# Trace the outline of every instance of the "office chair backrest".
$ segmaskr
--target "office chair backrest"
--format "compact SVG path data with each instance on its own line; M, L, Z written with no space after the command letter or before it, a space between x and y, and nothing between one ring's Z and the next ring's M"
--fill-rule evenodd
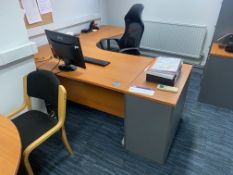
M144 7L142 4L136 4L132 6L129 11L126 15L125 18L125 32L121 39L120 38L119 43L120 49L127 48L136 48L140 46L141 39L144 31L144 24L141 18Z
M31 72L27 77L27 92L28 96L37 98L42 99L48 104L52 106L53 108L57 108L58 106L58 95L59 87L60 83L58 79L52 72L44 70L36 70L38 71Z

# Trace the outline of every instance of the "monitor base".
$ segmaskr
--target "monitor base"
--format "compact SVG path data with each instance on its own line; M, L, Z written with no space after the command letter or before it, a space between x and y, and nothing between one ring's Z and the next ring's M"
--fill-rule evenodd
M59 70L66 71L66 72L71 71L77 70L76 69L77 67L73 65L69 65L63 64L64 65L60 65L58 66Z

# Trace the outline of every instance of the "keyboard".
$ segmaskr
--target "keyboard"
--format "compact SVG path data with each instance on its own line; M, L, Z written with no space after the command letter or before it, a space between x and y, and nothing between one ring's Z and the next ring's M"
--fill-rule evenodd
M84 57L85 62L88 63L89 63L101 66L108 66L106 65L110 64L110 62L99 59L88 57Z

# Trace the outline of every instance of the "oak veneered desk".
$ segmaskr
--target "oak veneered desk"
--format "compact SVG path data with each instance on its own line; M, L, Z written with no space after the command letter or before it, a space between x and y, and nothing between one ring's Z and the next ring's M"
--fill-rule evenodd
M223 47L220 47L218 43L213 43L211 48L210 55L213 56L217 56L227 58L232 58L233 60L233 53L228 52L227 53Z
M17 129L13 123L8 119L7 118L0 115L0 174L3 175L16 175L17 173L20 162L21 156L21 142L19 134Z
M145 68L153 62L153 59L145 57L141 57L111 52L100 49L96 46L101 39L121 34L123 32L122 28L114 27L104 27L99 31L86 34L80 34L80 40L82 49L84 56L92 57L101 59L106 60L112 62L107 67L102 67L90 64L86 64L87 68L86 70L79 68L75 71L71 72L59 73L58 76L63 84L67 90L68 94L67 95L69 100L109 113L120 117L124 117L124 93L127 92L130 85L140 73L144 71ZM50 49L47 45L39 48L39 53L35 57L39 58L43 57L47 57L52 55ZM50 70L52 69L57 60L53 60L43 63L38 63L37 66L39 68ZM113 82L118 82L121 84L117 87L113 86ZM59 72L59 70L55 68L55 72Z
M103 50L97 47L98 42L102 39L122 34L122 28L107 26L101 28L98 32L94 32L86 34L82 34L79 36L84 56L92 57L106 60L112 63L105 67L103 67L86 63L87 69L78 69L72 72L61 72L57 69L53 69L67 90L68 99L75 102L112 114L119 117L125 118L125 147L129 150L144 156L157 162L164 163L170 147L173 138L177 128L185 100L189 77L193 66L185 64L183 65L181 75L176 85L179 89L178 93L174 93L158 91L157 92L155 83L146 82L145 75L145 71L154 63L155 59L141 56L135 56ZM133 85L137 85L150 88L155 89L156 91L154 96L147 96L129 92L128 89ZM52 59L46 62L36 62L37 68L42 69L51 70L59 60ZM39 52L35 57L37 58L48 57L52 54L47 44L39 48ZM120 86L114 86L114 82L119 82ZM150 137L150 141L144 140Z

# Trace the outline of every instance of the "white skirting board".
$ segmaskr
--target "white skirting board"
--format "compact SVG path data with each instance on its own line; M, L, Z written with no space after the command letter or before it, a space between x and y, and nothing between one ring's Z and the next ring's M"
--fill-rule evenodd
M14 48L8 49L10 50L5 50L0 52L0 66L2 66L10 63L24 58L36 54L38 50L36 44L33 42L29 42L27 43Z

